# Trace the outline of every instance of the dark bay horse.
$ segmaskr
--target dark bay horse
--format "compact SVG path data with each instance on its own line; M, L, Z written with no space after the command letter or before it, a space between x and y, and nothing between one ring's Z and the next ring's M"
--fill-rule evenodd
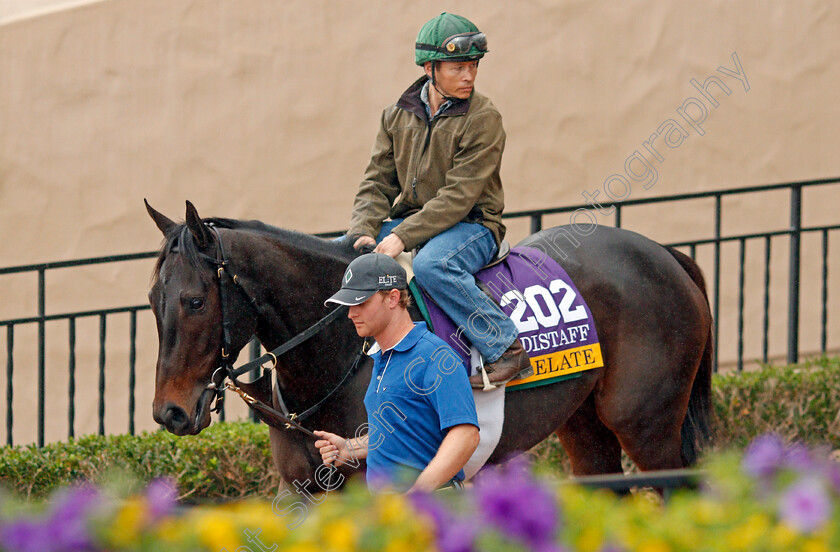
M584 372L578 379L507 393L502 437L489 462L498 462L539 443L553 433L557 433L577 475L621 472L622 448L641 470L673 469L691 465L710 434L712 353L712 322L702 274L691 258L630 231L600 226L584 237L560 227L541 231L520 243L547 252L567 271L592 311L606 366ZM203 392L221 361L222 335L220 293L214 264L220 239L243 292L231 294L226 309L230 324L231 355L236 356L254 334L269 351L304 330L330 311L322 304L338 287L347 264L357 255L350 245L272 227L256 221L202 219L188 201L185 224L178 224L146 205L149 213L165 237L149 295L160 339L153 418L177 435L196 434L209 425L212 395ZM275 373L290 412L300 412L324 398L344 377L362 345L349 320L343 317L280 358ZM308 427L351 437L366 420L363 399L373 364L368 357L324 407L305 421ZM321 460L310 437L298 431L270 429L274 462L285 482L311 480Z

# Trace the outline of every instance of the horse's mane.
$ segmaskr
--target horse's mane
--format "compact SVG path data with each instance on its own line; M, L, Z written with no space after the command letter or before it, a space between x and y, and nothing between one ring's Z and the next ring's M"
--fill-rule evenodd
M214 217L203 219L203 222L221 228L259 233L281 242L316 255L336 258L349 262L358 255L352 246L352 240L335 241L295 231L280 228L255 220L241 220ZM162 265L168 253L179 252L189 265L197 269L207 264L201 259L208 254L200 248L186 224L178 224L167 230L153 274L153 281L159 277ZM201 278L209 277L209 271L200 271Z

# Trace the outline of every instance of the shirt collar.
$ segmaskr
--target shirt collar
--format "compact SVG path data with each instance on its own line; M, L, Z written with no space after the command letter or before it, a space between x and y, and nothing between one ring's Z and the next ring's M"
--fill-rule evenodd
M431 120L440 115L450 107L453 105L453 101L449 100L445 100L434 115L431 114L431 107L429 101L429 87L432 81L427 80L421 89L420 94L420 98L426 111L427 117Z
M412 348L428 330L425 322L414 322L414 328L395 345L390 350L398 352L405 352ZM368 351L368 355L372 356L376 354L382 355L383 351L379 348L379 344L375 342L375 345Z

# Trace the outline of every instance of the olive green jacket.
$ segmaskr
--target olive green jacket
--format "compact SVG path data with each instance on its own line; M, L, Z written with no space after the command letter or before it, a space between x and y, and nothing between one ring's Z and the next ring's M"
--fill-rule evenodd
M504 206L504 196L499 172L505 141L505 135L500 114L488 98L474 91L469 99L457 101L430 123L420 96L421 88L428 78L424 76L413 84L396 103L384 110L370 161L356 196L348 236L365 235L376 238L386 217L406 219L392 231L403 241L407 252L460 222L479 222L490 230L498 246L506 231L501 219Z

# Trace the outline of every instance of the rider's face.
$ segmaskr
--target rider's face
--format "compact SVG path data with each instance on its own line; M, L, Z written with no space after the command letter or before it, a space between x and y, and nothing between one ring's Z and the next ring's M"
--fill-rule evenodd
M359 336L364 337L376 337L390 322L395 308L399 302L400 291L392 290L387 293L377 292L362 304L349 307L348 317L352 321Z
M473 90L477 73L478 61L450 62L452 61L438 61L435 65L435 79L436 85L439 91L446 96L461 99L467 99ZM427 76L431 79L431 62L427 62L424 66Z

